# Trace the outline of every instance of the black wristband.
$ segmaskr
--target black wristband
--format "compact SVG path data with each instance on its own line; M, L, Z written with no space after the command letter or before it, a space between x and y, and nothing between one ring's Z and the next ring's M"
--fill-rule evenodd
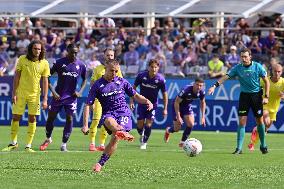
M270 98L265 94L264 98L265 97L266 98Z
M214 85L216 88L220 86L219 82L217 80L216 83Z

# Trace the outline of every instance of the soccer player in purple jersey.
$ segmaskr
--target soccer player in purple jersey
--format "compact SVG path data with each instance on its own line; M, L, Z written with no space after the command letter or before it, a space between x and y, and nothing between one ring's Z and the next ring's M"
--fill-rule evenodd
M194 83L195 84L186 86L178 95L175 100L173 106L173 117L174 121L173 122L174 126L172 127L167 127L165 132L164 139L166 143L169 141L170 133L178 132L180 129L184 121L186 125L186 126L179 144L179 147L183 147L184 142L189 136L193 128L195 119L194 118L194 113L192 109L192 101L199 98L200 100L201 118L201 123L204 127L205 125L205 110L206 106L205 97L205 92L202 88L204 87L204 80L200 78L196 78Z
M73 126L73 116L76 111L77 107L77 98L81 96L84 89L86 85L86 68L85 64L76 58L78 51L78 47L74 44L69 44L67 47L67 56L56 61L51 69L51 75L56 72L58 75L58 79L56 88L54 89L50 83L49 87L53 95L52 101L49 106L49 110L46 125L46 139L40 147L40 151L44 151L52 141L51 137L54 126L53 123L58 113L63 108L65 109L66 117L66 123L63 132L62 140L61 151L67 151L66 144L71 134ZM75 91L80 78L82 79L81 87L79 91Z
M155 118L155 112L157 108L158 94L160 90L162 91L164 108L163 111L163 116L167 116L168 96L165 84L165 79L162 75L158 73L159 69L159 62L154 59L150 59L148 67L148 71L144 71L138 74L135 81L133 88L136 89L139 85L140 89L140 94L142 95L151 101L154 107L150 112L145 105L139 104L137 110L137 130L140 136L140 143L141 141L140 149L145 150L147 147L147 142L149 138L151 133L151 129L153 122ZM132 99L130 99L130 107L134 110L134 104Z
M130 97L132 97L139 103L147 105L147 109L149 110L153 109L153 104L148 99L141 95L136 92L128 81L122 78L116 76L119 69L119 62L115 60L109 60L106 66L105 74L93 84L89 92L84 110L83 123L82 132L87 134L88 130L88 124L89 112L90 108L94 102L96 97L102 105L102 116L100 122L103 124L111 138L102 155L99 161L93 167L93 171L100 172L102 167L107 162L110 157L115 151L119 140L133 141L134 137L128 133L132 128L131 111L128 107L125 98L126 93Z

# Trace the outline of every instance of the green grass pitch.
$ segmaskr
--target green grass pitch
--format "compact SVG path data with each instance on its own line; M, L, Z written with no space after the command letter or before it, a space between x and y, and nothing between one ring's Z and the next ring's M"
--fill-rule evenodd
M159 130L153 130L148 146L147 150L143 151L140 150L138 140L132 143L128 143L124 141L119 142L118 150L111 158L104 168L101 173L93 173L91 170L92 165L97 161L101 154L100 152L88 152L88 137L81 134L79 128L74 129L68 145L69 152L65 153L59 151L61 142L62 128L56 128L54 131L53 142L49 147L47 152L41 152L37 149L45 137L44 127L38 127L33 144L33 148L38 151L35 153L28 153L24 152L25 143L26 127L21 127L18 140L20 146L17 151L8 153L0 152L0 188L61 188L77 188L137 188L146 189L185 188L259 188L284 188L284 159L283 134L267 134L267 142L269 146L269 153L263 156L257 147L254 152L248 152L247 145L250 139L247 133L244 148L244 154L240 155L231 155L235 147L236 133L222 133L193 131L191 136L200 140L203 145L203 151L198 157L188 157L182 150L177 147L182 133L181 132L171 135L170 142L166 145L163 140L163 131ZM3 148L9 143L9 127L0 126L0 148ZM137 133L133 129L132 134L138 139Z

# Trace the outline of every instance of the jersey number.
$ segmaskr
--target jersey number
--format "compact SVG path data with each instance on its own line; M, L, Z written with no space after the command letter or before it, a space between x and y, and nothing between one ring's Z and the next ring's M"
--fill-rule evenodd
M129 120L129 118L127 117L121 117L120 124L123 125L127 124Z

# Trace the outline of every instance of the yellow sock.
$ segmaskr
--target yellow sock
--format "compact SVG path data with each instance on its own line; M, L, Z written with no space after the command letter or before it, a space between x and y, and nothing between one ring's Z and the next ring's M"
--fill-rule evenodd
M102 126L100 130L100 134L99 143L100 145L104 145L107 137L107 132L104 126Z
M32 143L33 139L36 129L36 122L30 123L29 121L28 125L27 136L26 144L28 144L26 145L30 147Z
M13 121L12 119L11 124L11 140L13 144L16 144L17 142L17 136L19 129L19 121Z
M90 138L90 143L95 143L95 139L97 132L97 127L99 123L99 120L97 119L93 119L95 120L92 120L90 128L89 136Z

